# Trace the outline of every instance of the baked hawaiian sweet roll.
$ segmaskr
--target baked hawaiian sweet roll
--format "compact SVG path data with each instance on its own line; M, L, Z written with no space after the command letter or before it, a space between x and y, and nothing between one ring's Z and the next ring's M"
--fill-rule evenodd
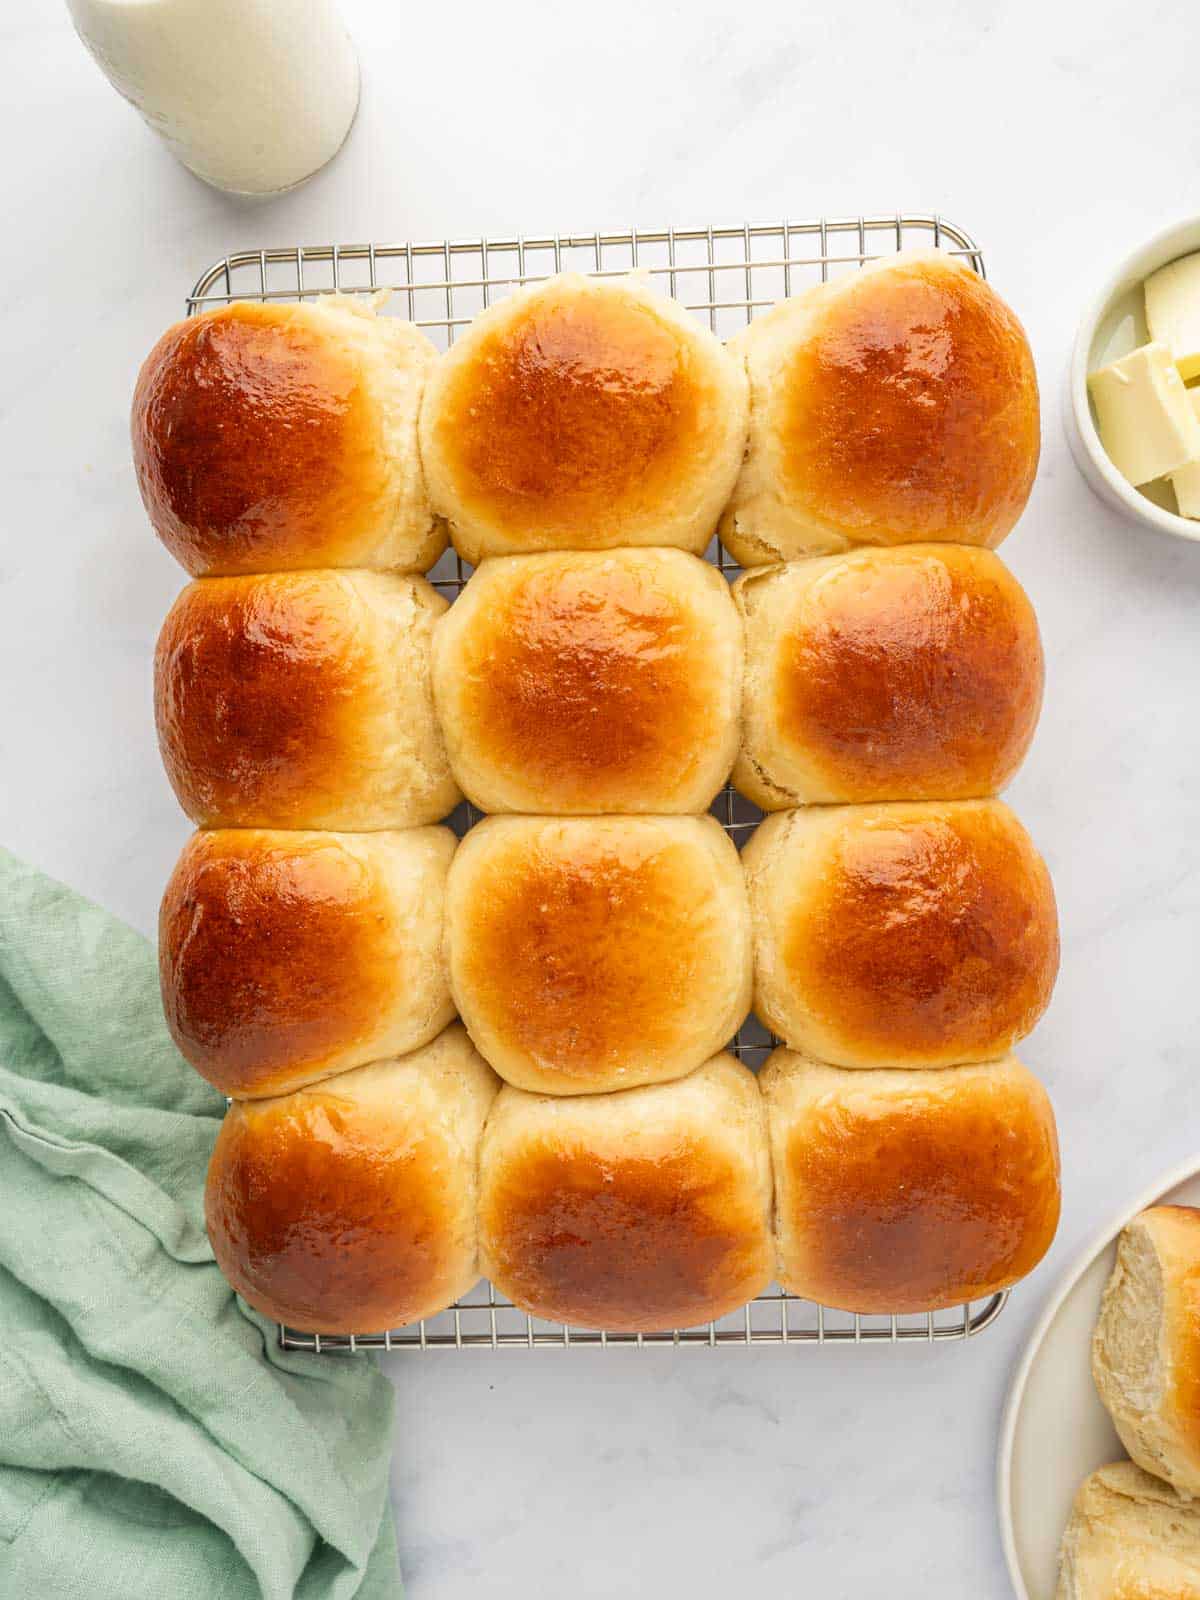
M675 549L631 549L602 552L556 552L489 560L473 574L462 594L434 631L433 692L454 774L469 799L483 811L579 814L604 812L703 813L729 775L737 748L743 648L741 624L726 583L713 565Z
M770 1164L763 1107L754 1075L723 1053L676 1082L570 1099L502 1088L485 1130L480 1159L480 1241L483 1272L516 1305L539 1318L612 1331L648 1331L695 1326L726 1314L761 1292L772 1276Z
M499 1082L473 1049L462 1026L452 1026L414 1054L369 1064L277 1098L232 1104L221 1126L211 1158L206 1189L206 1221L216 1260L232 1286L261 1314L295 1329L323 1333L368 1333L398 1327L439 1313L474 1285L479 1276L477 1240L478 1151L482 1131Z
M755 940L755 1011L783 1042L816 1058L848 1067L942 1067L999 1058L1032 1029L1048 1003L1057 971L1059 946L1055 900L1046 867L1014 813L997 800L826 807L777 813L761 824L743 853Z
M455 549L472 564L490 556L554 549L590 549L640 545L675 546L700 554L712 535L743 458L747 423L747 383L741 364L689 312L636 276L605 279L566 274L516 292L477 317L430 373L420 414L420 448L434 508L448 520Z
M328 570L199 580L181 592L159 636L155 665L155 708L160 748L170 782L185 812L199 825L368 830L422 825L444 818L459 799L436 718L429 672L434 622L448 604L423 578Z
M456 840L447 828L357 834L243 829L198 832L186 845L166 888L159 921L159 962L164 1012L175 1043L193 1066L222 1092L241 1098L275 1095L384 1056L407 1053L431 1040L454 1016L443 953L445 882Z
M941 541L996 547L1009 532L1025 505L1036 473L1040 441L1038 388L1028 340L1017 318L984 279L950 254L905 251L790 299L755 320L730 343L746 360L751 390L750 434L746 460L722 519L721 539L743 567L835 552L851 546Z
M166 547L193 576L329 567L425 571L446 546L445 530L432 515L416 443L419 402L436 349L414 325L376 314L371 299L330 295L304 304L237 302L181 322L164 333L141 368L133 400L132 443L138 481L149 518Z
M1173 1488L1126 1460L1103 1467L1091 1474L1078 1491L1061 1546L1056 1600L1200 1600L1200 1504L1182 1498Z
M1092 1369L1096 1387L1130 1456L1142 1467L1171 1483L1186 1496L1200 1496L1200 1209L1167 1205L1145 1210L1126 1227L1119 1242L1116 1264L1106 1287L1092 1349Z
M617 1089L683 1076L727 1044L748 1012L752 985L749 913L736 850L713 817L539 817L487 817L461 841L447 884L447 943L451 987L457 1008L482 1054L507 1081L523 1089L570 1095Z
M828 1306L865 1313L912 1313L963 1304L1007 1288L1036 1267L1054 1239L1060 1212L1059 1158L1053 1113L1045 1091L1032 1074L1011 1058L945 1073L885 1069L864 1073L830 1066L782 1048L774 1051L759 1079L767 1110L774 1174L778 1279L785 1289Z
M825 558L750 570L733 587L746 624L746 668L742 743L733 779L740 791L765 810L812 803L992 796L1011 779L1024 757L1040 711L1044 670L1037 620L1026 594L1001 561L988 550L956 545L914 545L890 549L863 549Z

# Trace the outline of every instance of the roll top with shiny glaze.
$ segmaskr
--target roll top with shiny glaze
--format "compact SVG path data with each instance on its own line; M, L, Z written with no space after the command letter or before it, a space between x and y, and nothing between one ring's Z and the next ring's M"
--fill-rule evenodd
M1044 668L1036 617L1024 591L999 559L987 550L943 544L868 550L753 570L736 581L733 592L746 624L746 669L742 744L733 780L742 793L766 810L813 803L972 798L994 795L1014 776L1032 738L1041 704Z
M841 1309L866 1313L916 1312L964 1304L1010 1286L1035 1267L1054 1239L1060 1212L1059 1154L1053 1114L1044 1088L1012 1058L946 1073L894 1070L861 1073L835 1068L779 1048L759 1077L767 1108L774 1169L779 1282L792 1293Z
M435 629L433 675L435 700L456 778L472 802L484 811L574 814L703 812L727 778L736 754L743 654L741 625L726 584L714 567L677 549L629 549L607 552L555 553L491 559L473 574L463 593Z
M229 1282L263 1315L299 1330L326 1333L381 1331L434 1315L470 1289L479 1276L477 1240L478 1143L499 1082L455 1025L413 1055L373 1063L278 1098L232 1105L222 1124L210 1163L206 1191L206 1220L216 1259Z
M573 818L492 817L466 835L453 863L447 889L447 943L452 991L460 1013L484 1056L507 1081L525 1089L571 1095L617 1089L683 1076L727 1044L749 1009L751 976L749 912L736 850L713 817L621 817Z
M358 834L237 829L197 833L186 846L166 888L159 920L159 964L165 1016L175 1042L192 1065L222 1092L242 1098L276 1095L381 1057L410 1051L429 1041L453 1016L443 950L445 881L456 840L445 827Z
M941 1067L998 1058L1031 1030L1048 1004L1059 960L1057 914L1049 873L1023 827L1001 801L988 800L826 807L777 813L761 824L743 854L755 933L755 1011L782 1041L816 1058L848 1067Z
M740 363L682 307L637 278L591 279L568 273L517 291L477 317L432 371L419 418L421 451L434 508L448 520L456 550L472 564L490 556L558 549L580 550L642 545L675 546L701 554L714 531L742 460L747 424L747 385Z
M328 296L304 304L237 302L176 324L161 337L141 368L132 407L132 445L138 482L148 515L163 543L193 576L336 566L424 572L444 550L447 536L430 509L416 442L419 403L436 348L411 324L378 315L362 297Z
M751 387L751 426L746 460L722 519L721 538L743 567L834 552L856 545L894 545L933 540L997 547L1019 517L1033 485L1040 449L1038 388L1029 344L1017 318L980 275L945 252L905 252L868 265L779 304L730 342L746 361Z
M530 1314L583 1327L643 1331L692 1326L722 1316L762 1291L771 1277L771 1175L762 1102L752 1073L724 1054L678 1081L602 1095L562 1099L503 1088L485 1130L480 1163L480 1234L483 1269L502 1293Z
M423 578L328 570L200 580L182 591L163 625L155 658L155 707L160 747L169 779L184 810L200 826L371 830L427 824L445 817L459 800L434 710L430 677L431 631L447 603Z

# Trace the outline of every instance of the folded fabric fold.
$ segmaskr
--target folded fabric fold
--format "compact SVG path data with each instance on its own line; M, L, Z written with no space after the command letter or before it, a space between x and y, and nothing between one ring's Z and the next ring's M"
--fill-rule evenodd
M392 1387L369 1358L327 1359L280 1351L272 1328L235 1298L212 1259L203 1224L202 1182L224 1103L178 1056L161 1020L154 955L146 941L105 912L0 851L0 1594L127 1600L201 1594L208 1600L383 1600L400 1592L388 1498Z

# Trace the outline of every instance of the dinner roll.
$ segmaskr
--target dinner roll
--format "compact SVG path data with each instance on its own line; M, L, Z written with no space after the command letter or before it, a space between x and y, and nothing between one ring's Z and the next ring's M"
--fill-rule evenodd
M436 719L429 676L432 625L448 604L424 579L358 572L316 571L202 580L183 590L162 626L155 659L155 708L160 748L170 782L185 812L200 825L366 830L420 825L443 818L459 800Z
M414 571L430 567L447 544L444 528L433 518L421 471L416 432L420 398L436 348L412 324L375 314L373 303L353 296L328 296L309 303L234 303L176 324L161 338L141 368L133 400L132 443L138 482L150 520L163 543L193 576L329 566Z
M771 1278L771 1176L762 1103L753 1074L723 1053L681 1080L608 1094L565 1099L502 1088L485 1132L480 1158L480 1244L483 1270L497 1288L524 1311L555 1321L613 1331L648 1331L690 1327L722 1316L760 1293Z
M518 291L477 317L430 374L419 418L421 451L434 508L448 520L455 549L472 564L490 556L556 549L596 549L637 545L676 546L701 554L713 532L742 460L747 424L747 383L740 363L683 308L636 277L593 279L567 273Z
M1037 381L1026 335L1013 313L977 273L944 252L904 252L791 298L756 320L730 344L745 356L751 387L751 421L747 458L721 522L721 540L743 566L835 552L851 546L941 541L996 547L1011 529L1026 503L1036 472L1040 440Z
M1078 1492L1062 1543L1056 1600L1200 1600L1200 1505L1183 1500L1171 1487L1124 1460L1099 1469L1086 1480Z
M939 1309L986 1297L1015 1283L1039 1262L1054 1239L1060 1208L1058 1149L1052 1108L1038 1080L1012 1058L944 1073L901 1070L847 1071L780 1049L773 1053L759 1079L767 1108L775 1182L778 1279L786 1290L832 1307L864 1313L908 1313Z
M210 1162L206 1191L206 1221L216 1260L233 1287L261 1314L298 1330L323 1333L374 1333L435 1315L468 1290L479 1277L477 1242L477 1164L480 1136L499 1083L456 1025L412 1055L374 1062L279 1098L232 1104L222 1124Z
M1144 1211L1122 1232L1115 1266L1105 1291L1092 1349L1092 1370L1097 1389L1129 1454L1140 1466L1173 1484L1185 1496L1200 1496L1200 1209L1165 1205Z
M433 690L454 774L470 800L485 812L704 812L730 773L737 747L743 632L726 583L714 566L676 549L631 549L580 553L557 552L489 560L477 571L434 633Z
M956 545L914 545L893 549L864 549L794 564L754 569L737 580L733 592L745 619L747 656L743 740L733 780L740 791L766 811L799 804L897 799L955 799L994 795L1018 769L1032 736L1042 700L1043 660L1035 613L1021 587L996 556L986 550Z
M623 1088L682 1076L729 1042L747 1013L752 988L749 914L735 847L713 817L603 817L570 819L495 817L485 819L461 842L447 884L447 938L452 994L477 1047L505 1080L523 1089L569 1095Z
M247 1098L279 1094L383 1056L406 1053L429 1041L453 1016L442 948L445 882L456 840L447 828L361 834L240 829L197 833L187 845L168 883L159 918L159 964L165 1016L179 1050L203 1076L226 1094Z
M1056 905L1046 867L1016 817L998 800L835 807L778 813L761 824L744 853L755 941L755 1011L783 1042L810 1055L847 1067L940 1067L1000 1057L1031 1030L1049 1001L1059 959Z

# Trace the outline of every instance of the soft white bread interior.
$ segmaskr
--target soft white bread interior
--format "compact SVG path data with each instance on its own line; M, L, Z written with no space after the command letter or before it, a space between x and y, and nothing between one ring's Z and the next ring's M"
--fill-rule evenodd
M749 570L734 583L733 594L746 624L746 666L742 746L733 777L735 787L766 811L813 803L975 798L1000 792L1019 766L1034 731L1042 698L1043 658L1034 609L1015 578L990 550L950 544L917 544L888 549L864 548L829 557Z
M1116 1265L1107 1285L1093 1342L1092 1367L1096 1387L1128 1452L1140 1466L1173 1484L1185 1496L1200 1495L1200 1209L1180 1206L1156 1206L1140 1214L1121 1234Z
M1079 1488L1061 1547L1056 1600L1200 1600L1200 1506L1184 1501L1167 1485L1130 1462L1118 1462L1095 1471Z

